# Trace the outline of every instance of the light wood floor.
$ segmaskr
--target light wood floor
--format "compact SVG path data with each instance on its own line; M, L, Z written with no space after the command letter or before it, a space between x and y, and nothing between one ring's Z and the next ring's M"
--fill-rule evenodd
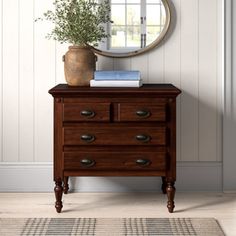
M227 236L236 236L236 194L210 193L177 193L175 200L176 206L175 213L169 214L166 207L166 196L158 193L71 193L63 196L63 212L59 214L56 213L54 207L54 193L0 193L0 216L3 217L157 217L211 217L216 218Z

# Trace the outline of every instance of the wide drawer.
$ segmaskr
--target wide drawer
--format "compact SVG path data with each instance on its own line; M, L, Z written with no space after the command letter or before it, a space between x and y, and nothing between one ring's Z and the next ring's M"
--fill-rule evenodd
M64 133L64 145L166 145L166 127L99 127L86 127L80 126L82 127L66 127L63 129Z
M87 121L85 122L92 121L110 121L110 103L64 103L63 106L63 121L77 121L82 122Z
M105 170L141 170L145 169L154 170L166 170L166 153L164 152L157 153L153 152L146 152L142 153L128 152L123 153L117 152L100 152L102 153L94 152L65 152L64 155L64 170L80 170L84 169Z
M149 103L143 103L139 104L131 103L122 103L118 104L118 121L165 121L166 119L166 103L165 104L164 102L153 105Z

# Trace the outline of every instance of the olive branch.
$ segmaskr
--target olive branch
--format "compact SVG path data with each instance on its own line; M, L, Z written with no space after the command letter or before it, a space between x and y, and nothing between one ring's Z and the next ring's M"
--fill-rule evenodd
M111 23L110 14L110 7L109 0L106 0L99 2L95 0L54 0L53 4L56 7L54 11L49 10L43 14L43 17L35 20L45 20L50 21L55 25L51 32L47 36L47 38L56 40L62 43L70 43L74 45L90 45L97 46L99 41L110 36L106 31L104 27L107 23Z

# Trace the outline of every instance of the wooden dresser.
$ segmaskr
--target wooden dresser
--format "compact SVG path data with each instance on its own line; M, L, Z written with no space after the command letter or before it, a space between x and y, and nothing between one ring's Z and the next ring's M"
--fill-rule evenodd
M67 193L69 188L68 181L69 176L158 176L162 177L162 189L163 193L167 193L168 200L167 205L169 212L173 212L175 189L174 185L176 178L176 96L182 92L171 84L147 84L140 88L101 88L79 87L71 87L65 84L60 84L48 91L54 98L54 172L55 190L56 201L55 205L57 212L61 212L62 206L62 193Z

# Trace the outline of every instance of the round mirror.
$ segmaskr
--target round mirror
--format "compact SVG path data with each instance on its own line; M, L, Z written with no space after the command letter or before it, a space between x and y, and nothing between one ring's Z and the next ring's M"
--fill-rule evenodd
M99 44L97 48L94 48L94 52L101 55L111 57L128 57L138 55L152 49L160 43L166 34L169 28L171 16L168 0L110 0L111 8L111 16L112 22L104 27L111 36Z

